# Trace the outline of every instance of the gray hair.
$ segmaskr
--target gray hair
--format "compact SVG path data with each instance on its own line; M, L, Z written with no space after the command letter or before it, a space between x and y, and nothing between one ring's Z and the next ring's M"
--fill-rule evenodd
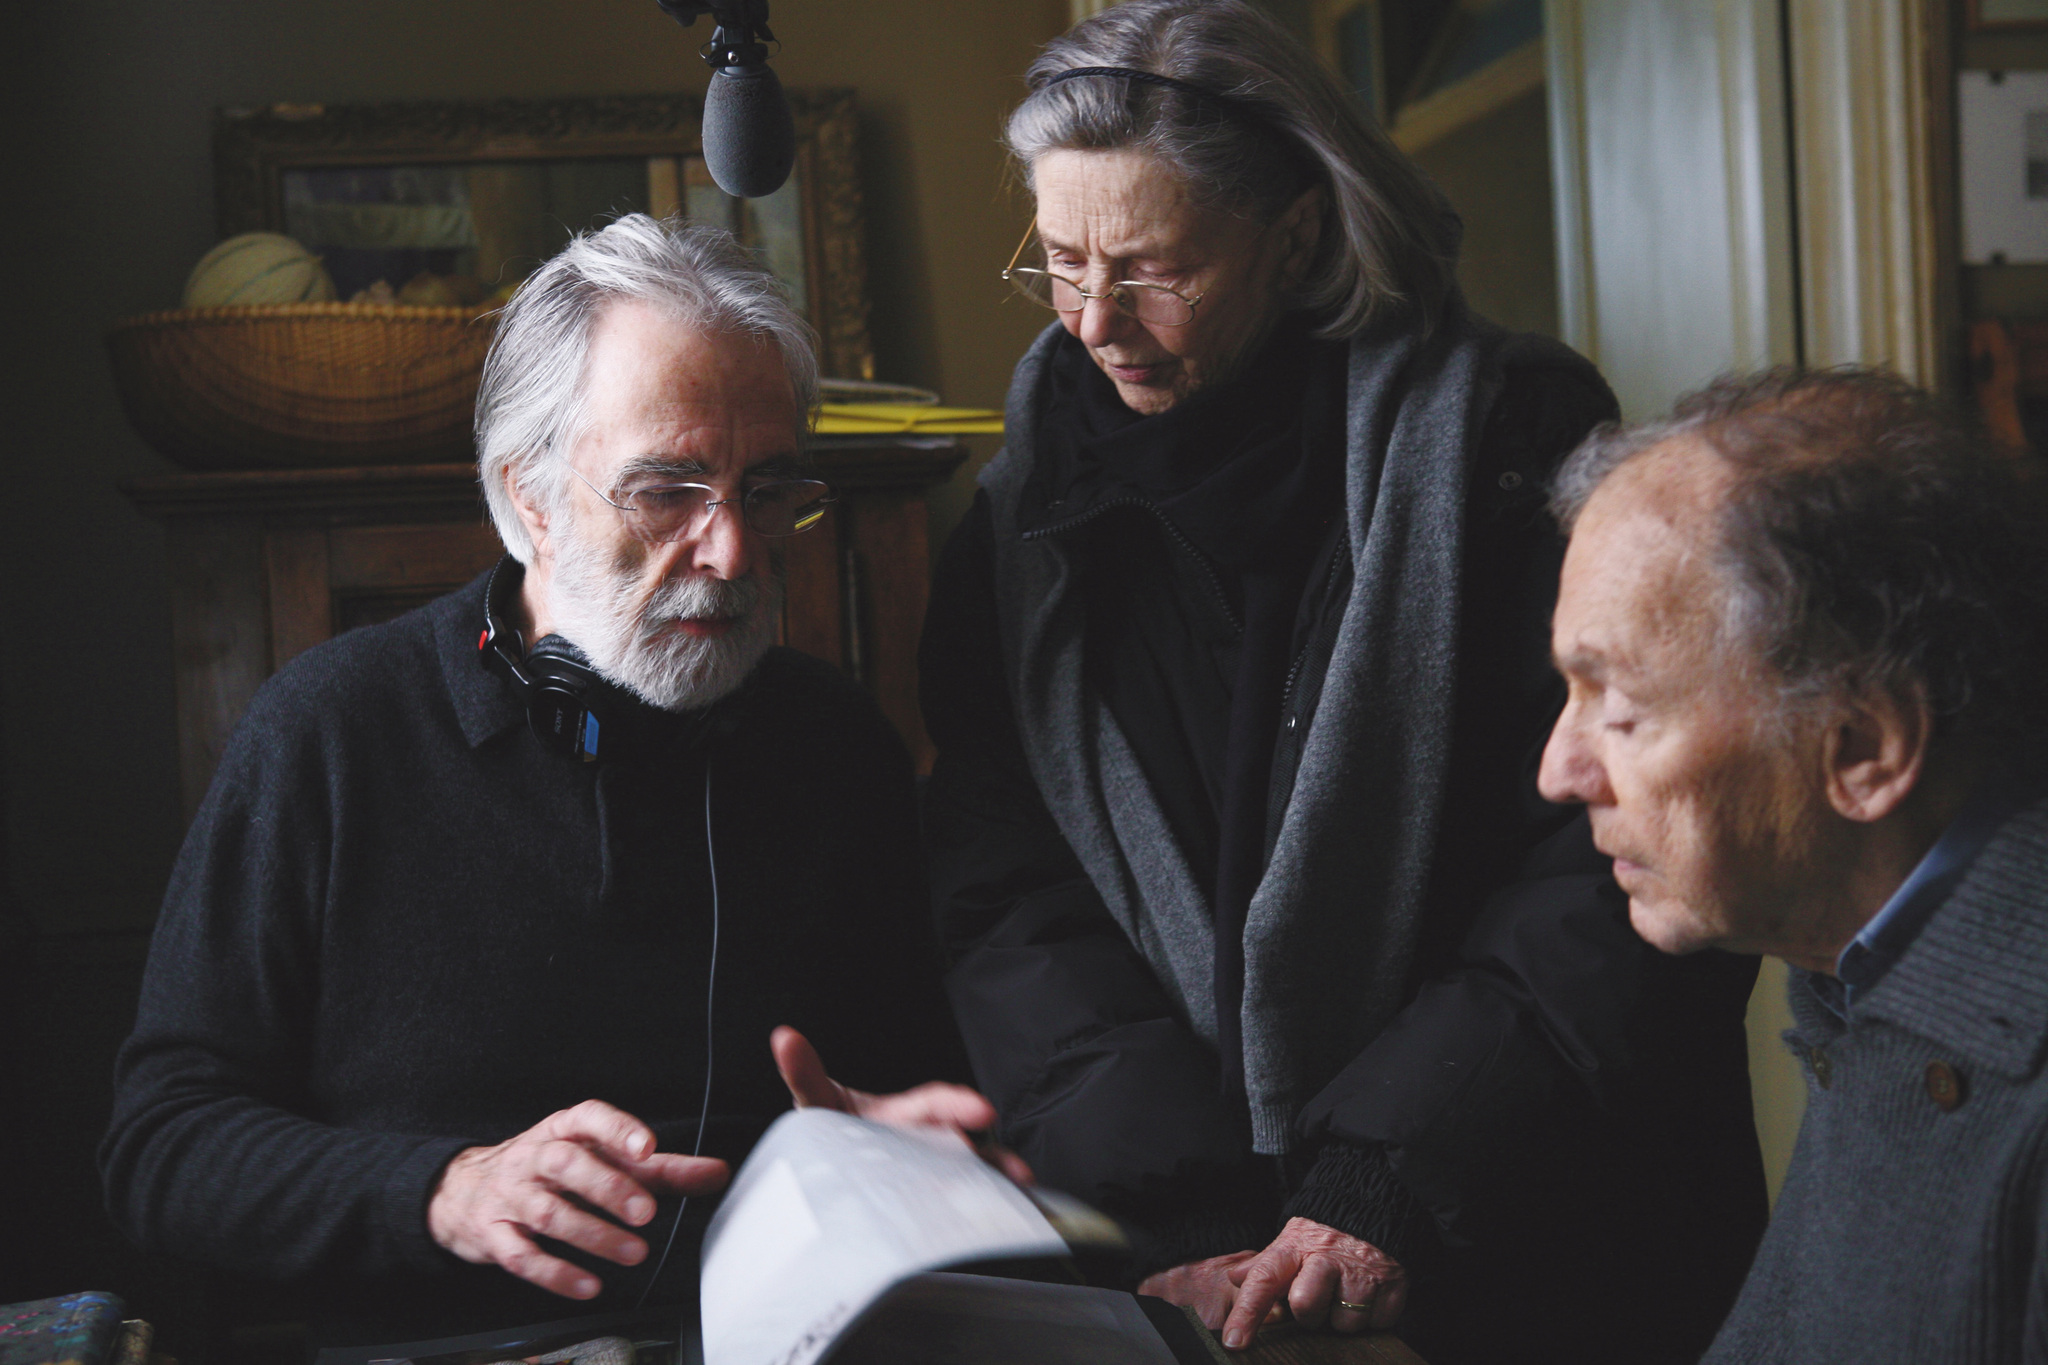
M510 554L529 564L534 548L504 486L508 472L543 506L560 506L569 478L568 454L585 430L584 390L591 326L613 300L630 299L654 305L708 334L733 335L775 346L788 371L799 415L798 437L819 390L813 333L772 277L724 229L630 214L597 231L581 233L523 283L499 316L497 332L484 366L476 403L475 431L482 485L493 522Z
M1599 429L1566 460L1553 483L1552 508L1569 531L1604 481L1623 466L1668 443L1688 441L1719 457L1730 479L1714 515L1724 637L1745 647L1778 686L1780 717L1848 695L1880 693L1925 700L1935 720L1937 742L1960 738L1978 753L2009 747L2024 754L2048 737L2048 506L2038 461L1991 448L1976 427L1894 374L1858 366L1812 371L1783 368L1722 380L1680 401L1666 420Z
M1365 115L1361 107L1304 45L1244 0L1128 0L1074 27L1048 44L1026 73L1033 92L1010 116L1005 141L1029 180L1036 158L1055 150L1134 150L1156 158L1176 173L1198 204L1273 220L1297 195L1318 184L1326 191L1321 239L1296 303L1322 318L1321 336L1340 339L1360 333L1387 315L1411 307L1430 327L1450 289L1459 227L1444 197ZM1224 98L1221 102L1170 87L1111 77L1074 78L1048 85L1062 70L1113 65L1178 79Z

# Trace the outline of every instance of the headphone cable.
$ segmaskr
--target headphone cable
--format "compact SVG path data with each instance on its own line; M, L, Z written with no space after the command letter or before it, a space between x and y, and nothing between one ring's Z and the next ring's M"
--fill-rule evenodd
M692 1156L700 1156L707 1124L715 1061L714 1043L715 989L720 933L719 893L712 819L712 757L707 745L705 765L704 800L707 859L710 873L712 923L710 964L707 976L706 1012L705 1075L700 1115ZM681 1200L662 1252L635 1305L635 1311L644 1306L669 1257L689 1203L687 1194Z

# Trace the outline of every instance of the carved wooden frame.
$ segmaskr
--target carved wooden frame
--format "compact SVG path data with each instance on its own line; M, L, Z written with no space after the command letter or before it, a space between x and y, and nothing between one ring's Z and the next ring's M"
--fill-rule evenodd
M476 102L419 102L361 105L280 105L216 110L214 133L217 220L221 235L284 230L282 172L296 168L462 161L523 160L572 156L687 156L701 154L702 101L681 94ZM852 91L790 91L798 142L797 175L802 179L809 317L820 337L822 370L827 376L873 378Z

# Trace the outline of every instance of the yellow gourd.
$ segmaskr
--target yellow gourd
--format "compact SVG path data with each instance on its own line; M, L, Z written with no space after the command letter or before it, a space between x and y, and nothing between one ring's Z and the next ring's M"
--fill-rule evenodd
M280 233L246 233L223 241L202 257L191 273L185 286L183 305L189 308L234 305L263 305L334 301L335 286L320 260L297 241Z

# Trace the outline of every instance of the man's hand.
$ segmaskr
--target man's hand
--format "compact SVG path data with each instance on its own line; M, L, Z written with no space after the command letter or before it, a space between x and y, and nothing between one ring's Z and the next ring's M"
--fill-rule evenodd
M1284 1296L1293 1317L1307 1327L1329 1324L1335 1331L1347 1333L1392 1327L1405 1306L1406 1282L1403 1267L1372 1245L1305 1218L1294 1217L1264 1252L1229 1269L1228 1276L1240 1288L1222 1333L1223 1345L1234 1350L1249 1346L1255 1328ZM1339 1299L1366 1307L1358 1309L1337 1306Z
M1237 1298L1238 1288L1227 1272L1259 1255L1256 1251L1247 1250L1172 1267L1152 1274L1137 1286L1138 1293L1154 1296L1194 1310L1206 1327L1213 1331L1222 1327Z
M600 1281L583 1270L541 1250L532 1239L543 1235L624 1266L640 1264L649 1250L644 1240L588 1211L583 1204L637 1228L656 1214L655 1194L710 1195L723 1187L730 1173L722 1160L656 1153L654 1132L640 1120L598 1100L591 1100L554 1114L532 1128L496 1146L470 1148L456 1155L445 1170L427 1209L428 1230L439 1245L467 1262L496 1265L545 1289L573 1299L588 1299L600 1292Z
M896 1094L875 1095L853 1089L831 1080L815 1048L794 1028L782 1026L772 1030L770 1044L776 1065L798 1108L820 1107L899 1127L935 1127L953 1131L1012 1180L1024 1185L1033 1182L1032 1172L1024 1159L980 1136L996 1124L997 1112L987 1099L968 1087L933 1081Z

